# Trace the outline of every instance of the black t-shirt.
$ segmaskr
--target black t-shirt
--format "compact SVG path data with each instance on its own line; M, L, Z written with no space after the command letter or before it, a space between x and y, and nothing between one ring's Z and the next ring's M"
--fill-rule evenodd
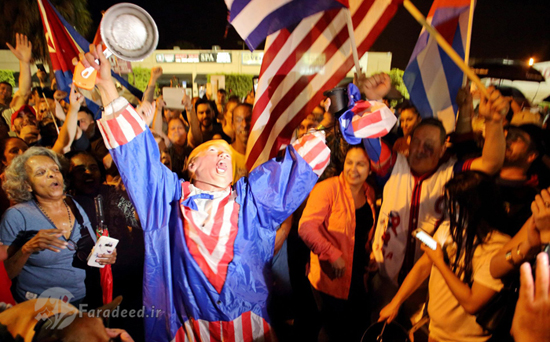
M518 180L520 181L497 178L496 183L499 188L499 192L502 197L507 215L507 227L499 227L499 230L508 235L513 236L520 230L523 225L531 215L531 204L535 197L539 191L536 183L532 180Z
M371 208L367 201L363 206L355 210L356 218L355 238L353 258L352 273L350 296L356 291L364 291L363 276L365 272L365 268L367 264L368 256L365 248L370 230L373 225L373 216Z

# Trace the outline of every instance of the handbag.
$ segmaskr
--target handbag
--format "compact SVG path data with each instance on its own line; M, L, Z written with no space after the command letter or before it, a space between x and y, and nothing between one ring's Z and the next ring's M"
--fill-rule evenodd
M506 332L510 331L515 310L516 305L519 295L519 281L516 277L509 285L505 287L486 304L476 315L476 322L487 331L492 333L500 331Z

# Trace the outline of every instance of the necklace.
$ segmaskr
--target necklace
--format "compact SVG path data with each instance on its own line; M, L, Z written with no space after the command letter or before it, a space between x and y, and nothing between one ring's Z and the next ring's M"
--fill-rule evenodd
M65 200L63 200L63 202L66 208L69 221L69 231L72 230L73 224L72 226L72 221L70 211L70 209ZM40 204L38 201L35 201L37 205L41 211L51 222L55 226L54 222L49 216L42 206ZM63 231L65 231L64 229Z

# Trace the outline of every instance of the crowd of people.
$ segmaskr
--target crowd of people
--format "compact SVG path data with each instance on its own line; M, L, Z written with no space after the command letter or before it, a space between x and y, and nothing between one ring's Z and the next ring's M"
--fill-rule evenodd
M155 66L142 100L134 106L120 95L110 76L110 63L92 46L80 62L98 71L96 83L104 109L100 119L85 104L84 97L74 85L68 94L58 89L54 78L39 70L40 86L31 84L31 41L17 33L15 47L7 45L20 62L18 89L14 94L10 83L0 81L0 215L0 300L2 304L0 338L21 336L25 341L65 340L77 336L104 342L116 337L123 341L261 341L360 341L368 329L380 328L378 337L395 327L415 333L416 341L550 341L546 315L548 311L550 223L550 134L541 117L526 116L527 99L504 88L488 87L488 96L461 89L457 101L459 108L454 132L447 132L440 120L425 117L407 99L393 107L395 126L383 138L365 138L343 129L338 120L348 109L346 91L333 91L297 126L291 143L274 159L248 171L245 158L251 126L253 98L240 99L220 88L216 99L183 97L184 110L167 107L161 95L155 96L155 86L163 71ZM112 253L98 256L97 262L112 268L113 296L124 298L105 303L101 272L86 262L99 237L107 233L120 242ZM368 76L360 73L347 92L359 91L364 101L381 102L392 87L388 74ZM489 326L482 317L509 308L504 318ZM437 241L433 249L414 237L419 229ZM122 317L111 314L116 309L144 311L141 317ZM102 322L85 310L110 311L110 318ZM85 313L63 325L57 319L79 311ZM513 299L505 304L495 305L504 294ZM103 208L97 207L97 197L103 198ZM51 302L38 304L45 295Z

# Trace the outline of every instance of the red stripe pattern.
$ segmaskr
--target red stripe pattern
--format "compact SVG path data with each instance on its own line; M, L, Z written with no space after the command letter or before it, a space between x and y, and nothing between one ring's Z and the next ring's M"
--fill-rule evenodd
M269 323L259 316L251 312L246 312L232 321L210 322L203 320L196 320L192 318L184 323L177 333L173 341L178 342L270 342L275 341L274 335Z
M198 209L197 211L183 205L181 206L185 222L184 227L184 233L187 245L191 254L206 277L219 294L222 289L226 278L228 265L232 261L234 252L233 246L237 233L239 206L235 200L236 196L235 191L229 190L225 192L221 192L222 196L217 196L212 199L194 199ZM190 196L200 193L199 189L193 187L188 181L182 184L183 195L180 204Z
M355 104L352 110L355 114L351 124L356 138L376 138L385 136L395 124L397 120L392 111L383 103L375 101L360 101Z
M125 144L133 140L136 136L145 131L146 124L131 105L128 104L124 111L114 118L108 120L102 119L97 122L101 133L104 139L105 144L108 149L112 149Z
M307 134L293 143L293 146L299 155L310 165L317 176L320 176L328 165L330 160L330 150L325 143L325 135L323 131L318 131L313 133Z
M268 37L260 77L252 119L252 128L247 149L247 167L251 169L273 157L282 146L289 143L293 131L323 98L323 91L333 88L341 81L353 66L353 60L346 23L346 13L342 10L330 10L309 17L302 21L291 33L287 30L282 30ZM363 55L369 48L395 13L402 0L350 0L349 4L359 56Z

